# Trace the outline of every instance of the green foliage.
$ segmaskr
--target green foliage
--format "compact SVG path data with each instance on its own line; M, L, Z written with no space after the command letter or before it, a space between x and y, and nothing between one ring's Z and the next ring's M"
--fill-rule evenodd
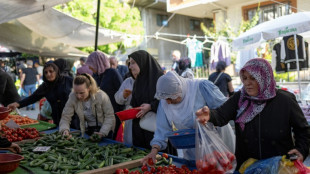
M274 77L277 82L281 81L280 80L280 79L284 80L288 82L292 82L295 81L296 77L297 76L292 74L294 73L290 73L289 75L289 72L283 73L278 73L274 72Z
M117 31L128 34L139 35L143 35L144 33L143 23L141 20L140 11L136 8L132 8L126 3L121 3L117 0L101 0L100 9L100 19L99 23L101 27ZM97 0L76 0L54 7L58 10L68 14L78 19L91 24L96 25L97 7ZM107 53L111 53L121 48L125 49L121 42L107 45L99 46L98 45L98 49L102 51ZM79 49L88 52L94 51L94 47L85 47ZM134 40L130 47L138 45L142 40ZM95 35L94 38L95 41Z

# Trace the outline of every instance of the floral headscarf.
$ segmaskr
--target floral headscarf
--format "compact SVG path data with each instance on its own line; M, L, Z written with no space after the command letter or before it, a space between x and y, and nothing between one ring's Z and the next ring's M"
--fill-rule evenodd
M92 52L88 57L86 62L84 63L89 66L90 66L96 70L98 75L102 74L106 69L110 68L110 65L108 57L102 52L98 51L94 51L96 52Z
M273 72L271 66L267 60L260 58L256 58L248 61L240 71L240 78L245 70L259 83L258 95L254 97L250 96L246 93L245 86L241 90L241 95L238 104L239 108L236 121L240 126L242 130L244 130L245 124L249 122L254 119L256 115L257 115L263 110L266 105L267 100L274 98L276 95L276 83L274 79Z

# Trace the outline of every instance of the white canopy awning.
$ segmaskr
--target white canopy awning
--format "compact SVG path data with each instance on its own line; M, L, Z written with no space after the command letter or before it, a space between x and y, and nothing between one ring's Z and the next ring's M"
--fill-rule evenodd
M39 55L49 57L74 57L87 56L87 54L73 47L67 45L42 36L30 30L22 24L16 20L12 20L12 21L5 23L0 24L0 43L8 48L21 52Z
M55 41L63 43L71 46L78 47L94 46L95 42L95 26L84 22L70 16L54 9L50 7L50 9L37 13L23 17L19 18L18 20L32 31ZM98 37L98 45L104 45L117 42L121 42L123 34L115 31L103 28L99 28Z
M34 13L46 10L58 4L65 3L69 1L70 0L0 0L0 24L11 20L14 19Z

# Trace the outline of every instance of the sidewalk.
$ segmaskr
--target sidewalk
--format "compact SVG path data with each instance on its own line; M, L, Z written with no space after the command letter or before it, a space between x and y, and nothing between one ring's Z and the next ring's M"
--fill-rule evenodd
M35 106L35 110L28 110L27 112L26 107L19 109L20 112L22 116L27 116L32 119L35 119L36 120L38 115L40 111L39 110L39 102L36 102Z

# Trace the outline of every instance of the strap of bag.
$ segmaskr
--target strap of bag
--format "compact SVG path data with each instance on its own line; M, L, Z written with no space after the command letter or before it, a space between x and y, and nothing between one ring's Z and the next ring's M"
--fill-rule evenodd
M214 82L215 85L216 83L223 73L222 71L217 77Z

